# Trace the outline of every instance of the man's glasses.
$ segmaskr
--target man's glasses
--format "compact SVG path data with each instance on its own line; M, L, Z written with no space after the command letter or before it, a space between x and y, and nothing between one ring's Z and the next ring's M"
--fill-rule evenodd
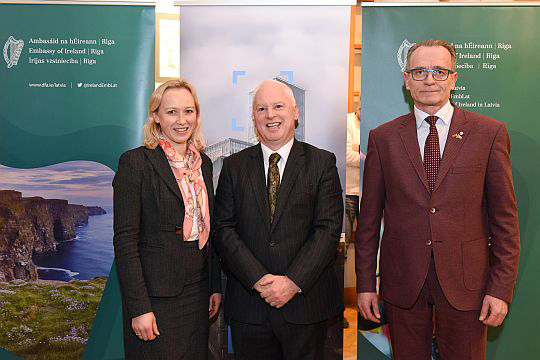
M455 73L453 70L440 68L441 69L434 69L417 68L413 69L404 71L410 74L415 81L421 81L426 80L430 72L432 73L433 79L437 81L443 81L447 80L450 74Z

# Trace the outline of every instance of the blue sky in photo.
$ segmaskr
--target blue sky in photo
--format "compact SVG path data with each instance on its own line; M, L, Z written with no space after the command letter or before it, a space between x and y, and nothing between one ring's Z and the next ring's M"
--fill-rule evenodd
M69 203L89 206L99 206L112 207L112 180L114 176L114 172L106 166L95 162L85 161L71 161L41 168L31 169L19 169L11 168L0 165L0 190L14 190L22 192L22 197L38 196L49 199L66 199Z

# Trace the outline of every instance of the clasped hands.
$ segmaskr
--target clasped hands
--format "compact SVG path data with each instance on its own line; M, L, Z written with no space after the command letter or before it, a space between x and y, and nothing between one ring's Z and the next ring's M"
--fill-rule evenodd
M253 288L260 293L260 296L271 306L277 308L281 308L302 290L287 276L280 275L266 274L254 284Z

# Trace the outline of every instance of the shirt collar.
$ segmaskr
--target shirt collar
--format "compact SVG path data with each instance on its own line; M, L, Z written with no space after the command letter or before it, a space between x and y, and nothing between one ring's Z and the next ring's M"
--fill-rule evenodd
M265 145L261 142L261 147L263 154L263 158L265 162L268 162L271 154L277 152L280 156L282 160L283 160L285 164L292 148L294 140L294 136L291 140L276 151L274 151Z
M445 126L450 126L450 125L454 110L454 108L448 100L447 102L442 108L437 111L434 115L441 119ZM430 116L430 115L417 108L415 104L414 109L414 113L416 121L416 126L418 130L423 124L429 125L424 121L426 117Z

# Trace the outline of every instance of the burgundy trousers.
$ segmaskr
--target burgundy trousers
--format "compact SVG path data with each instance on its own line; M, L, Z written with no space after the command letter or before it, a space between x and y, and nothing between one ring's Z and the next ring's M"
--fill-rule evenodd
M448 303L440 286L432 257L429 271L424 285L415 304L411 308L405 309L386 302L384 303L387 318L389 325L394 360L430 360L432 353L432 339L435 334L435 337L441 360L484 360L486 356L487 328L483 323L479 321L480 310L468 311L461 311L454 308Z

